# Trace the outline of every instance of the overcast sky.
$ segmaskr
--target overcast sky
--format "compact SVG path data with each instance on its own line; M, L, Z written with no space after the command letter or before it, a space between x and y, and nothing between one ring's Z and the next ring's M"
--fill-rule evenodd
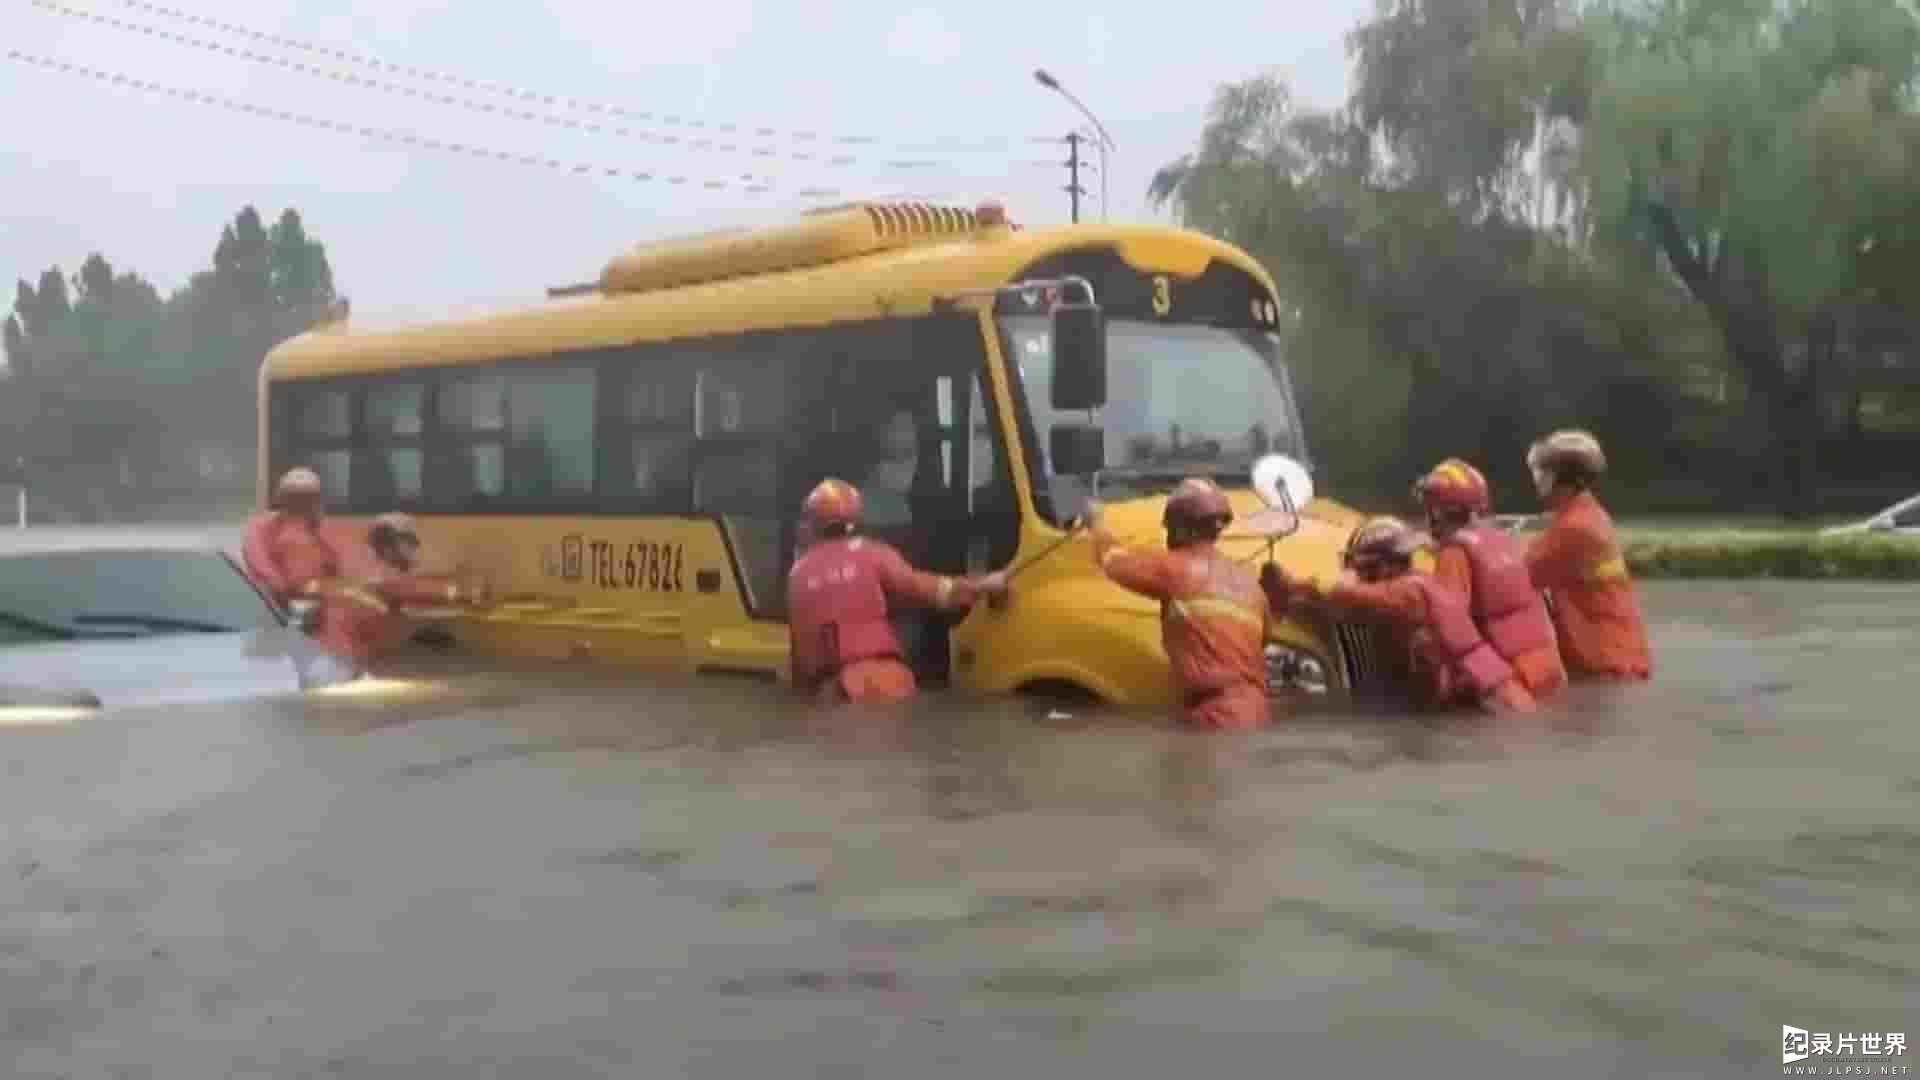
M1344 96L1349 72L1342 37L1371 7L1370 0L1206 0L1191 8L1142 2L1095 15L1024 0L979 0L962 8L722 0L676 5L570 0L474 0L454 7L397 0L10 0L0 29L0 88L9 133L0 149L0 281L30 277L54 262L71 272L93 250L169 289L208 261L222 221L250 201L270 220L291 204L325 245L358 322L381 322L537 298L546 285L591 279L611 253L656 236L789 215L826 196L802 196L808 188L1004 200L1018 221L1065 220L1067 207L1060 148L1031 142L1082 123L1070 104L1033 83L1031 69L1046 66L1097 113L1117 143L1108 184L1113 219L1146 216L1143 193L1152 170L1190 148L1215 85L1272 68L1307 101L1330 105ZM21 63L11 51L285 112L576 164L705 180L757 175L776 190L762 195L596 176L407 147L237 112ZM591 133L353 85L110 25L111 20L384 83L451 95L465 102L627 126L632 134ZM654 120L557 109L468 86L429 82L205 25L209 21L394 64L654 115ZM715 136L740 150L696 149L664 140L703 136L674 118L776 132ZM795 133L873 137L879 145L811 145ZM838 166L795 159L810 150L855 158ZM1089 177L1088 215L1098 215L1099 177Z

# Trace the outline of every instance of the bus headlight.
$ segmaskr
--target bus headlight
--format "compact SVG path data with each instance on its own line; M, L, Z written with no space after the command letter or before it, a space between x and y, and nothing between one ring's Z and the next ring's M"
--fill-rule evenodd
M1325 694L1329 689L1326 663L1321 658L1305 650L1282 644L1268 643L1264 649L1268 675L1268 688L1270 693L1289 692L1303 692L1311 694Z

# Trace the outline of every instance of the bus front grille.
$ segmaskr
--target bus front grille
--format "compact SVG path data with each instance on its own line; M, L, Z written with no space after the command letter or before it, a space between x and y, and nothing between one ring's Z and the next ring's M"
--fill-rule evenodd
M1335 630L1349 693L1377 692L1385 688L1386 677L1375 632L1371 627L1350 623L1336 623Z

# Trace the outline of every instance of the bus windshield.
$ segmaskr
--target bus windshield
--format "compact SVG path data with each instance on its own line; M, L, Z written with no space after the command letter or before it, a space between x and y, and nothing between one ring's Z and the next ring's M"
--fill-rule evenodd
M1109 401L1101 412L1109 473L1102 477L1103 488L1117 486L1134 495L1168 489L1183 475L1207 475L1228 483L1245 482L1252 462L1265 453L1283 453L1307 463L1305 442L1276 335L1266 331L1109 319ZM1046 456L1049 431L1055 423L1086 422L1085 414L1055 412L1050 403L1051 357L1048 320L1043 316L1003 317L1004 348L1033 427L1028 455L1041 512L1058 523L1076 516L1089 493L1085 477L1055 477Z

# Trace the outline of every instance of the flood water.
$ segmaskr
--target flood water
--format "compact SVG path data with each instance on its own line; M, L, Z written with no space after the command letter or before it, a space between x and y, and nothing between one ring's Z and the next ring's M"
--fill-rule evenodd
M1920 736L1912 652L1920 589L1790 583L1648 586L1656 628L1656 684L1579 696L1541 729L1437 735L1396 716L1314 715L1248 738L1180 733L1155 716L1048 715L1015 703L930 700L905 713L796 710L759 685L646 686L551 671L477 674L423 669L382 695L110 714L66 726L0 730L0 1075L30 1077L1091 1077L1192 1075L1578 1077L1753 1076L1778 1064L1780 1027L1920 1034Z

